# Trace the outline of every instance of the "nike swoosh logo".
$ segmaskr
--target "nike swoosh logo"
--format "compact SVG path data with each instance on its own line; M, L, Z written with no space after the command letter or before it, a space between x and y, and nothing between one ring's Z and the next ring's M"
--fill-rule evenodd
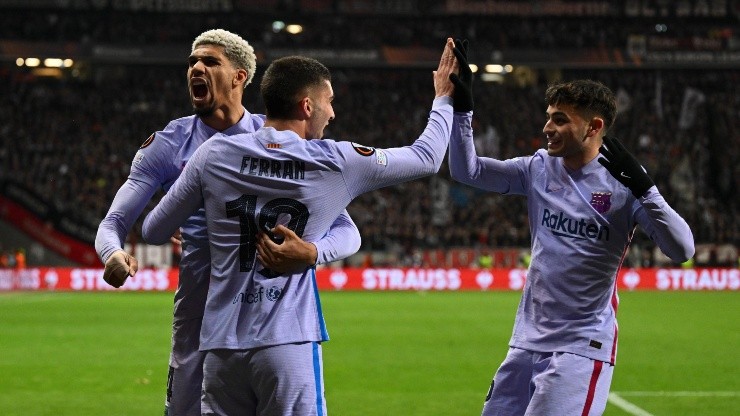
M631 179L631 177L627 175L623 172L622 173L621 171L620 176L624 178Z

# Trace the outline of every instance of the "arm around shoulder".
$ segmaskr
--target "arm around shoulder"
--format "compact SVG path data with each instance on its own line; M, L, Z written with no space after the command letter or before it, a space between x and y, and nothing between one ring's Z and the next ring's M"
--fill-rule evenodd
M321 239L313 243L316 247L318 253L317 264L324 264L343 259L356 253L361 248L361 235L356 225L351 218L346 209L334 222L326 235Z
M142 236L147 243L158 245L167 243L178 228L183 223L203 205L202 184L205 167L211 147L212 140L209 140L198 148L186 165L182 173L167 193L152 211L146 216L142 228Z

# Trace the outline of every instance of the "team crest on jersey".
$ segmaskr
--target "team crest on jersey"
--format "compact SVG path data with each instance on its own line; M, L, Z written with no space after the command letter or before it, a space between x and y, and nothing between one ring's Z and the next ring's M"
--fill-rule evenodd
M355 151L359 154L363 156L370 156L374 154L375 152L375 148L371 147L364 146L354 142L351 143Z
M592 197L590 203L593 208L598 212L602 214L607 212L611 206L611 202L610 198L612 194L611 192L592 192Z
M141 144L140 149L142 149L150 145L153 141L155 137L155 134L153 133Z

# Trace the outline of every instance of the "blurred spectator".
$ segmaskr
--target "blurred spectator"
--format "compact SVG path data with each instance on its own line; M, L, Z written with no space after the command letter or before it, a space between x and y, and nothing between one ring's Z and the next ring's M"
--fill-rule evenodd
M15 268L18 269L25 269L26 267L26 260L25 249L21 248L17 248L14 254L15 264Z

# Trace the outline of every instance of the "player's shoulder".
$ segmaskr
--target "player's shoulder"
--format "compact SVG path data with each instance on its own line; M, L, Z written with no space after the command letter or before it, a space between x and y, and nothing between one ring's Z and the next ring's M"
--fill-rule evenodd
M530 165L533 166L557 166L560 158L551 156L548 154L546 149L538 149L535 153L530 156L524 156L520 158L524 160Z
M554 160L558 158L554 157L553 157L548 154L546 149L543 148L536 150L532 157L535 158L542 160Z
M229 134L217 132L200 146L210 150L215 149L222 149L227 148L229 149L248 148L254 140L255 132L245 132L233 134Z
M349 155L370 156L376 153L376 148L370 146L366 146L353 141L339 141L332 139L324 139L320 140L311 140L310 142L315 144L318 148L337 153L345 153Z
M150 134L139 147L140 150L147 149L161 149L170 147L179 148L182 143L190 136L196 125L197 117L193 115L172 120L161 130L156 131ZM148 150L150 153L152 150Z

